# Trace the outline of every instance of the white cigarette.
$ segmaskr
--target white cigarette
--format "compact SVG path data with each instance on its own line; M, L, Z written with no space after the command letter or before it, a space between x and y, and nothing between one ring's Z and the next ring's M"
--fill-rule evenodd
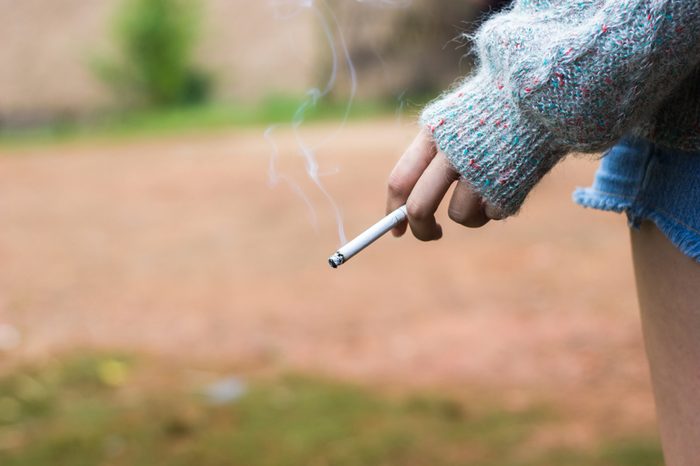
M402 206L384 218L344 246L339 249L334 255L329 258L329 263L332 268L337 268L349 260L395 227L407 220L407 211L406 206Z

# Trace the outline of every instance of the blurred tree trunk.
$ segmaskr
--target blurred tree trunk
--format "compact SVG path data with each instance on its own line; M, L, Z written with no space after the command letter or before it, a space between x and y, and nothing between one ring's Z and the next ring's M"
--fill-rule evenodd
M472 32L481 14L479 8L466 1L444 0L414 0L405 7L393 7L381 6L381 2L360 2L345 0L329 0L330 8L336 16L347 43L350 56L357 72L359 84L358 95L362 98L395 98L399 95L420 96L433 95L448 86L459 77L469 73L473 65L468 42L462 35ZM350 86L347 72L342 72L333 94L340 98L348 94ZM320 70L326 75L330 68L330 54L326 47L320 55Z

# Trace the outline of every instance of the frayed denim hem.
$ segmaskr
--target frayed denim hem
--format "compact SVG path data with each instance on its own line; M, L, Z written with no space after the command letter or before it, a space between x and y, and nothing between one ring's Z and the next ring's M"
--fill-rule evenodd
M572 197L575 203L584 207L600 210L621 213L630 208L633 204L633 200L626 198L605 193L602 193L591 188L580 188L575 190Z
M643 220L651 220L667 238L685 255L700 263L700 232L686 225L669 215L656 209L645 207L637 207L632 199L599 192L590 188L579 188L573 194L573 201L577 204L587 208L620 213L626 213L629 220L630 228L638 228Z

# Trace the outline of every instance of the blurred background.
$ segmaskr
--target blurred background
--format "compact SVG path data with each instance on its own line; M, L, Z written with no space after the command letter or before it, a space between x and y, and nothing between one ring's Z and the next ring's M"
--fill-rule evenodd
M573 187L589 184L596 165L593 157L569 157L536 189L520 216L473 232L445 222L445 240L431 244L385 238L338 271L329 270L326 259L340 245L339 228L352 237L382 217L387 174L417 131L419 108L474 66L467 36L490 12L476 2L444 0L266 0L0 0L0 331L0 463L4 465L441 465L518 466L551 465L641 466L662 464L639 322L624 218L580 209L569 201Z

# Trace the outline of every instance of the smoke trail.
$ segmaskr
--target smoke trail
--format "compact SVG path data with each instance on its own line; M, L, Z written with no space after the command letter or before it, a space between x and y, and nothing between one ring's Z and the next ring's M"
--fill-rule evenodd
M324 197L334 212L340 244L345 244L347 240L341 209L333 197L323 184L316 153L319 148L329 141L345 126L357 92L357 74L347 44L336 16L325 0L268 0L276 18L282 20L289 19L305 11L309 11L314 15L320 26L331 54L331 68L324 86L309 89L306 93L306 98L296 111L290 124L296 140L300 155L304 160L307 176ZM310 145L300 132L307 112L315 106L334 89L342 64L346 68L350 85L350 91L345 106L344 115L337 129L320 143L314 146ZM265 137L271 145L272 153L269 168L269 181L273 186L283 181L303 200L311 212L310 217L313 225L317 228L317 215L309 198L297 182L277 171L276 163L280 153L272 136L275 127L269 127L265 133ZM381 7L404 7L410 4L413 0L355 0L356 2Z
M271 153L268 171L268 183L271 188L276 186L282 182L288 185L305 203L309 211L309 220L316 230L318 226L317 215L312 203L298 184L286 175L280 173L277 169L277 161L279 157L279 150L272 134L276 128L274 125L267 128L263 136L271 147Z

